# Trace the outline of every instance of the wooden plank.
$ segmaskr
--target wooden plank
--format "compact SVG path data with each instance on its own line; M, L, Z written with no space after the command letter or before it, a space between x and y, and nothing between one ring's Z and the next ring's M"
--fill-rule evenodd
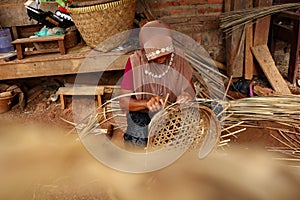
M228 76L232 76L234 78L242 77L243 75L244 63L244 50L245 40L244 42L245 36L245 32L244 27L240 27L235 30L233 30L231 36L229 36L227 40L228 46L226 46L227 56L227 72ZM247 2L246 0L232 0L231 4L232 10L241 10L246 8Z
M227 12L231 11L231 0L225 0L224 4L224 8L225 12Z
M254 43L253 41L254 46L263 45L264 45L268 43L268 39L269 33L271 16L268 16L257 20L255 24L254 33ZM256 0L256 6L258 7L271 6L273 2L273 0Z
M253 26L252 22L246 25L245 35L246 33L245 46L245 61L244 78L247 80L252 80L253 78L254 65L252 51L251 53L251 48L253 45ZM247 6L248 8L252 8L253 6L253 0L248 0L248 4Z
M68 95L103 95L104 91L104 86L82 86L78 87L74 86L76 87L60 87L57 92L57 94Z
M12 44L21 44L25 43L42 42L46 42L57 41L64 40L65 36L66 35L58 35L56 36L46 36L31 38L20 38L13 41L12 40Z
M288 11L284 11L280 13L280 16L295 20L300 21L300 13L298 12Z
M125 54L121 53L107 53L107 54L95 52L95 55L90 56L88 51L84 53L69 53L65 55L61 55L57 53L49 54L44 54L36 56L29 57L21 60L17 60L6 62L0 59L0 80L4 80L13 79L35 77L48 76L61 75L83 73L96 72L107 71L120 70L124 70L127 60L130 55Z
M252 47L251 49L253 53L254 56L258 62L260 66L274 90L280 94L291 94L291 92L284 79L277 68L270 52L267 45L259 45L261 46Z
M113 93L114 90L118 90L122 88L121 87L120 85L101 85L101 87L104 87L104 93L110 94ZM90 86L92 85L84 84L76 84L76 87L79 87ZM70 83L65 83L65 85L64 83L65 87L74 87L75 85Z
M271 16L268 16L257 20L256 21L253 27L254 31L253 46L264 45L268 43L268 39L269 33ZM270 6L272 5L273 0L255 0L255 7L259 7ZM259 65L258 67L256 62L253 68L253 74L256 75L260 75Z
M40 31L43 26L42 24L31 24L33 25L28 25L16 26L12 27L12 30L14 38L13 38L14 40L20 38L27 38L33 35L35 34L33 33Z
M37 50L29 51L25 51L24 50L23 55L35 55L45 53L53 53L60 52L60 49L56 48L52 48L54 49L45 49Z

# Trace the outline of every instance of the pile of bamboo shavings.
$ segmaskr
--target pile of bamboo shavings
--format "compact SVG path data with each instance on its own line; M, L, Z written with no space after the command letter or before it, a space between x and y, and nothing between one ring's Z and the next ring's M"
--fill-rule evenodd
M300 8L300 3L289 3L285 4L275 5L263 7L258 7L241 10L222 13L220 17L220 29L224 32L231 33L232 29L236 29L248 23L252 23L252 21L260 18L291 9L296 9Z

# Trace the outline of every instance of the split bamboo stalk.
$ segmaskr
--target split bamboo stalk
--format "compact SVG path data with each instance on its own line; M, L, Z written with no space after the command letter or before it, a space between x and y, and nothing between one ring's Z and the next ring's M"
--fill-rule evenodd
M220 19L220 29L227 33L231 33L231 32L239 27L252 22L254 20L267 16L291 9L296 9L300 8L300 3L286 3L288 4L272 5L273 6L257 7L253 8L227 12L221 14Z

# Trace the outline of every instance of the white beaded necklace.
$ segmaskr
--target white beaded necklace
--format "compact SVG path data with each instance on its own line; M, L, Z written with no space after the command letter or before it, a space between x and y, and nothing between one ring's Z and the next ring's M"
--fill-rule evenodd
M173 63L174 55L174 53L172 53L171 56L169 63L166 70L162 73L157 75L158 74L154 74L154 73L147 70L144 71L144 74L150 76L154 78L161 78L165 76L167 74L171 67Z

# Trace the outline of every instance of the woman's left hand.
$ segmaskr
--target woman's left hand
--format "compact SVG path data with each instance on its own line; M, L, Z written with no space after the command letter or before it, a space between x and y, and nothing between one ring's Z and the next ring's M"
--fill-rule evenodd
M182 104L187 103L193 100L191 95L189 93L185 92L181 93L177 98L176 103L178 103Z

